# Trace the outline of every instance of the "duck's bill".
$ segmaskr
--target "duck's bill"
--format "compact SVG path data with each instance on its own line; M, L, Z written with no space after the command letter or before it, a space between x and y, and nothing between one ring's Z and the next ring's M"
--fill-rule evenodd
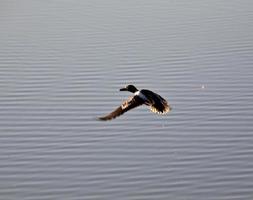
M125 88L121 88L120 91L127 91L127 89Z

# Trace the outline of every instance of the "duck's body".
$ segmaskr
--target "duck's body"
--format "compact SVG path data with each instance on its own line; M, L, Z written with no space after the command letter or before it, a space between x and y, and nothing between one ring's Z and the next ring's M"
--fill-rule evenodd
M126 87L119 90L122 91L128 91L134 93L134 96L130 97L129 99L122 103L123 104L111 113L103 117L98 118L101 120L110 120L119 116L123 114L129 110L144 104L150 107L150 110L155 113L161 114L165 114L171 110L171 108L165 99L163 98L159 95L149 90L144 89L140 90L138 90L135 86L131 85L129 85Z

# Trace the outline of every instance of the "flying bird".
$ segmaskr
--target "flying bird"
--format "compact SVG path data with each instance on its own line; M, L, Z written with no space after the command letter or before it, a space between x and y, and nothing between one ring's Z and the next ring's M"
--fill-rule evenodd
M133 85L128 85L125 87L120 89L120 91L128 91L134 93L134 96L131 97L127 100L122 103L123 104L109 114L105 116L101 117L98 118L101 120L110 120L115 118L134 108L144 104L148 106L152 112L159 114L164 114L168 113L171 109L171 108L167 101L159 95L149 90L144 89L140 90L139 90Z

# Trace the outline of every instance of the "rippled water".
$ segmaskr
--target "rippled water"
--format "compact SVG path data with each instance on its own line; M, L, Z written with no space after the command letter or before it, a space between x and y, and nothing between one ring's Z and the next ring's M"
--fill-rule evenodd
M0 17L0 199L136 199L165 200L170 199L179 200L226 199L253 200L253 29L253 1L215 1L113 1L2 1ZM118 119L108 122L97 121L96 117L103 115L111 111L131 94L117 90L130 82L140 88L148 88L160 94L168 100L173 108L172 112L165 116L154 115L144 106L127 113Z

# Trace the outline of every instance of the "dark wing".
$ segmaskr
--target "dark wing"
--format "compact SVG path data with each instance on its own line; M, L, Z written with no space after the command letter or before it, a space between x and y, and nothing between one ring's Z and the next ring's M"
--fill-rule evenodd
M160 101L154 101L152 105L150 106L150 110L155 113L160 114L165 114L169 112L170 110L171 112L171 108L167 101L161 97L162 98L158 100Z
M101 120L110 120L119 116L123 114L129 110L141 105L144 103L144 100L141 98L137 96L134 96L130 98L124 102L123 103L123 104L116 109L111 113L103 117L98 118Z
M168 103L164 98L157 94L149 90L142 90L141 92L147 97L149 101L148 105L150 106L150 110L155 113L160 114L164 114L168 113L171 109L170 105Z

